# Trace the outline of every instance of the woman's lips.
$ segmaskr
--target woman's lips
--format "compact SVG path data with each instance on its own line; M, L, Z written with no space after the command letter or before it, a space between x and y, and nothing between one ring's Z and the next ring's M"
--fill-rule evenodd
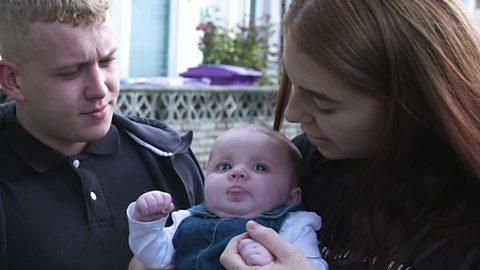
M325 145L331 142L329 139L320 137L317 137L307 134L307 137L310 142L314 145L319 146Z

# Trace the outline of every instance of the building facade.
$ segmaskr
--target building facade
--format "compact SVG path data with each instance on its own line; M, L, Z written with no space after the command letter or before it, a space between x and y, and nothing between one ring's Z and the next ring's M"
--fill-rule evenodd
M226 27L233 29L237 24L247 25L250 19L257 19L265 15L270 16L270 20L275 26L272 42L280 42L280 25L282 12L288 1L282 0L173 0L113 0L110 11L116 28L116 33L119 43L119 55L120 74L122 78L129 77L141 77L164 76L174 77L192 67L199 65L202 60L202 55L198 45L201 34L195 27L203 20L207 12L214 13L209 15L217 17Z

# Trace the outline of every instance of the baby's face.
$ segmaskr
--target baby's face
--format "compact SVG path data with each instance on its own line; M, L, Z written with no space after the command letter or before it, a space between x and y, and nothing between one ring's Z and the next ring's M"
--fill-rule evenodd
M273 138L258 131L247 129L241 129L227 132L217 139L212 148L206 173L205 190L205 203L210 212L222 217L237 217L250 218L256 216L282 204L289 202L291 190L292 164L288 157L286 146L278 142Z

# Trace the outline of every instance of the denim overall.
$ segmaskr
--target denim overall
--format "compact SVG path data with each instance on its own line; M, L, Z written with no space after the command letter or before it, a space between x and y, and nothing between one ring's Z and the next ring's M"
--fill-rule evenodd
M283 205L267 212L253 219L239 218L220 218L207 210L204 203L202 203L190 209L192 216L185 218L178 227L173 239L173 244L176 249L176 256L175 261L176 269L182 270L191 269L213 270L220 269L226 269L219 263L219 258L221 254L231 238L246 231L245 227L248 220L253 220L260 224L271 228L278 232L282 224L290 212L299 211L301 207L299 203L291 205Z

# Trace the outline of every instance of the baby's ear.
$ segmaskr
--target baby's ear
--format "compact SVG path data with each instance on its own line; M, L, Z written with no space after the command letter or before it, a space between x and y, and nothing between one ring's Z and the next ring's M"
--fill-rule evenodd
M290 204L296 203L301 201L302 190L298 187L296 187L291 189L289 199L287 203Z

